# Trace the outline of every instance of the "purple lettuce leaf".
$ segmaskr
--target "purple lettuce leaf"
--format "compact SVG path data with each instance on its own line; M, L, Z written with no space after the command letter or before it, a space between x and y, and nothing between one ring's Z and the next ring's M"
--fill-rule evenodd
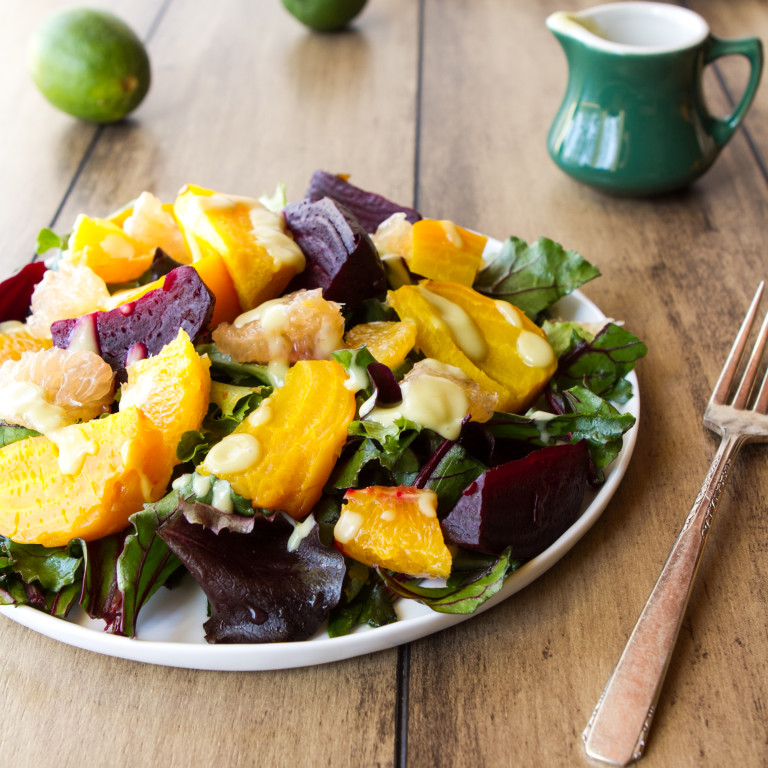
M340 599L345 569L344 559L340 552L321 543L317 524L292 552L287 546L295 527L281 515L254 517L252 532L245 534L222 529L219 533L187 519L188 504L180 502L177 513L159 529L159 534L203 589L210 603L210 619L205 623L206 641L214 643L261 643L305 640L316 633Z

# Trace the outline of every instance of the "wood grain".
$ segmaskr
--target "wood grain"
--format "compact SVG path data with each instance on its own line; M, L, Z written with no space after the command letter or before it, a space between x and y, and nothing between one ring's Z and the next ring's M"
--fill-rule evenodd
M768 97L762 87L744 131L736 134L710 172L688 190L652 200L619 199L594 192L562 175L548 158L544 139L567 82L566 59L543 23L549 12L591 6L590 0L371 0L350 33L312 35L286 14L277 0L103 2L147 38L155 78L148 98L126 123L97 129L56 113L33 89L22 63L27 36L49 11L66 3L44 1L0 8L0 171L0 265L5 273L28 259L37 229L52 222L64 232L80 211L101 216L147 189L167 200L187 181L238 194L259 195L284 180L291 199L300 197L314 168L350 173L354 183L496 236L552 237L598 265L604 275L584 292L648 343L650 353L639 369L642 410L637 449L623 484L598 523L563 560L525 590L482 616L410 646L406 737L396 754L397 650L319 667L252 674L200 672L136 664L63 646L6 620L0 621L4 758L15 767L146 765L446 766L585 765L580 735L701 483L717 442L700 424L704 404L756 282L765 276L766 180L758 162L768 149L764 120ZM768 723L767 533L765 451L745 450L725 493L664 691L644 766L765 766ZM768 21L763 0L690 0L721 36L764 35ZM724 61L721 80L708 74L707 93L714 109L726 113L744 72Z
M584 290L611 316L621 319L650 346L639 371L642 406L640 433L633 462L621 488L598 524L566 558L540 580L484 617L413 645L410 682L409 759L415 765L437 764L451 755L452 765L577 764L583 757L580 734L641 609L713 455L716 441L700 426L703 409L735 328L736 319L765 270L760 227L765 214L765 183L743 134L735 136L709 174L688 191L651 200L618 199L586 189L560 174L546 155L545 138L565 86L566 64L542 22L552 10L584 8L592 3L539 2L513 5L494 2L444 4L436 1L426 3L420 199L425 212L472 222L496 235L549 236L575 249L600 266L604 276ZM662 699L644 765L758 765L763 757L767 721L759 703L765 699L766 622L758 571L766 565L753 557L764 531L765 457L756 449L741 460L720 511ZM712 93L714 103L725 105L722 94ZM739 672L755 664L748 680Z
M52 223L82 160L98 133L96 126L82 123L55 110L36 89L27 70L26 53L30 38L37 26L55 10L79 5L78 3L42 0L22 9L4 3L0 8L0 64L3 74L0 90L0 176L3 182L0 188L0 271L5 274L29 261L33 255L38 231ZM115 0L115 2L94 2L90 6L105 8L119 15L143 38L150 29L158 13L158 4L149 0L133 2Z

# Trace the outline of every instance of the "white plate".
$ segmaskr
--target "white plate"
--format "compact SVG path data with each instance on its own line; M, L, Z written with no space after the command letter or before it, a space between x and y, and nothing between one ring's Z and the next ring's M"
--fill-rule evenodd
M103 622L90 620L80 609L75 609L67 620L58 619L28 606L0 606L0 613L33 630L67 644L103 654L141 662L184 668L235 671L265 670L307 666L341 660L394 647L456 625L472 616L436 613L413 600L401 600L396 604L400 621L378 628L360 627L348 636L331 638L324 632L305 642L264 644L210 645L205 642L202 626L206 619L206 598L189 576L174 590L160 589L142 610L138 622L138 637L131 639L103 632ZM624 437L623 451L607 470L605 484L586 500L583 514L557 541L510 576L501 590L473 615L490 608L522 589L550 568L565 555L597 520L615 492L628 466L634 448L638 423ZM555 311L562 319L596 323L606 318L603 313L578 290L558 303ZM628 376L635 395L623 409L639 419L640 399L635 372Z

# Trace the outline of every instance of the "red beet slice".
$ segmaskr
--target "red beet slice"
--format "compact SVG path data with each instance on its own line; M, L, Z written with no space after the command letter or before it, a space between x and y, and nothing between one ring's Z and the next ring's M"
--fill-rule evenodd
M375 193L365 191L351 184L343 178L318 169L311 178L305 197L311 201L317 201L324 197L330 197L342 204L349 209L368 233L376 232L378 225L395 213L401 212L406 214L407 220L413 223L423 218L418 212L410 208L399 205Z
M386 289L386 275L377 251L371 239L351 212L336 201L326 197L315 202L306 200L288 205L284 210L286 223L296 242L306 256L307 263L305 269L291 281L287 291L321 288L325 299L354 306L366 299L381 295Z
M578 518L588 481L589 453L585 440L572 445L557 445L536 450L525 457L487 470L465 490L462 496L441 525L446 542L468 549L490 554L498 555L511 545L513 559L527 560L539 554L552 544Z
M36 285L41 281L47 268L43 262L34 262L26 265L12 276L0 283L0 322L11 321L24 321L29 311L32 294Z
M109 311L99 312L81 318L57 321L51 325L54 346L66 348L79 336L79 329L84 324L91 324L95 318L101 357L115 370L119 381L125 380L126 358L130 350L133 357L138 349L143 349L148 356L155 355L167 344L175 339L180 329L184 329L193 342L209 325L215 299L192 266L181 266L168 273L161 288L151 291L135 301Z

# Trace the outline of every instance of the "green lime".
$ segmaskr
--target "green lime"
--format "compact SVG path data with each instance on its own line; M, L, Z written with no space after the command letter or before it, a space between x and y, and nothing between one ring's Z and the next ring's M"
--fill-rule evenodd
M290 13L307 26L314 30L327 32L340 30L346 26L353 18L359 14L365 5L367 0L282 0L284 6Z
M150 64L144 44L124 22L109 12L91 9L68 9L49 17L35 32L30 42L29 53L29 66L34 81L42 93L54 106L71 115L90 122L107 123L120 120L137 107L149 89L150 81Z

